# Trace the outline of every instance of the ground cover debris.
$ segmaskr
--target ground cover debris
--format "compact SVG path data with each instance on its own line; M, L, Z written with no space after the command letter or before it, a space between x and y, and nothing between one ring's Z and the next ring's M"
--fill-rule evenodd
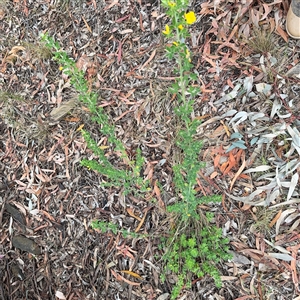
M175 29L167 12L177 1L88 1L80 0L34 1L0 0L0 232L0 297L6 299L44 299L160 299L231 299L299 299L299 177L300 161L299 75L300 43L287 37L285 19L289 3L283 0L249 1L226 0L216 1L191 0L182 18L189 24L178 24L177 28L188 33L183 56L190 65L189 75L190 89L183 95L191 100L188 113L180 117L178 109L180 101L179 92L174 90L178 77L175 67L176 59L169 56L165 49L179 47L167 36ZM198 221L182 220L168 210L185 201L186 191L175 183L179 182L188 184L190 195L207 200L181 211L181 216L197 212ZM190 137L199 143L193 167L180 168L180 164L185 161L187 145L179 132L193 123ZM228 248L229 255L219 261L208 246L210 242L222 245ZM181 262L181 271L163 256L170 245L175 245L169 257L178 259L177 252L188 258ZM208 247L216 268L204 264ZM48 35L60 50L46 46L43 36ZM75 69L79 82L72 78ZM205 230L208 225L215 229ZM204 272L197 267L202 264Z

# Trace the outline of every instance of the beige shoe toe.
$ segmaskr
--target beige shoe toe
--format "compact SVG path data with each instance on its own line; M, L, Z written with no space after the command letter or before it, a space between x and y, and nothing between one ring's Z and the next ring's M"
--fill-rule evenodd
M287 15L286 24L286 28L287 32L292 38L296 39L300 39L300 0L292 0L292 2Z

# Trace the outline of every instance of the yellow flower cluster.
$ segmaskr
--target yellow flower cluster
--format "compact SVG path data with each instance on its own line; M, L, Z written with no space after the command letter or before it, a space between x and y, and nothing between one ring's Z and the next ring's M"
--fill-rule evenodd
M192 11L189 12L184 14L184 19L185 17L186 24L190 25L196 22L196 16L194 12ZM164 31L162 31L165 35L169 35L171 32L169 25L166 25ZM171 7L175 7L176 5L176 3L171 1L169 1L168 4ZM183 30L184 28L185 27L181 24L179 24L178 27L179 30Z

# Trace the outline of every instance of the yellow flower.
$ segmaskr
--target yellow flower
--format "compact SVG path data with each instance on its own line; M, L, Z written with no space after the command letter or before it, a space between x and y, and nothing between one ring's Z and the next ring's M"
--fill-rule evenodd
M181 23L178 27L180 31L181 30L184 28L182 24Z
M165 30L162 32L166 35L169 35L170 33L170 28L167 24L165 27Z
M173 43L176 47L177 45L178 47L179 43L174 41Z
M187 23L188 24L190 25L191 24L195 23L196 19L196 16L194 12L192 11L191 11L187 13L186 12L184 16Z
M62 71L63 69L63 67L61 66L59 66L59 70Z
M172 1L169 1L168 4L170 7L175 7L176 5L176 3Z
M186 58L187 58L190 63L191 61L190 52L187 48L186 51Z

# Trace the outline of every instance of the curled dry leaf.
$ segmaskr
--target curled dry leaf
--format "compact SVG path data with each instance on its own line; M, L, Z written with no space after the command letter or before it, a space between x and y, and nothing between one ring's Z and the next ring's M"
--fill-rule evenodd
M58 107L53 109L50 114L51 118L55 121L57 121L63 117L73 109L76 105L76 100L74 99L72 99L67 102L64 103Z
M297 65L291 68L285 75L288 77L296 77L300 79L300 64L297 64Z
M137 283L129 280L125 278L119 274L114 271L115 270L110 270L112 274L117 280L122 282L123 281L130 285L135 286L139 286L140 284L141 283Z
M25 47L21 46L14 46L9 52L6 58L5 59L6 62L13 64L18 57L19 57L18 52L26 50L25 49Z
M281 216L278 219L276 223L276 235L280 234L279 233L279 228L280 226L288 215L295 212L297 210L295 209L287 209L286 211L282 212Z

